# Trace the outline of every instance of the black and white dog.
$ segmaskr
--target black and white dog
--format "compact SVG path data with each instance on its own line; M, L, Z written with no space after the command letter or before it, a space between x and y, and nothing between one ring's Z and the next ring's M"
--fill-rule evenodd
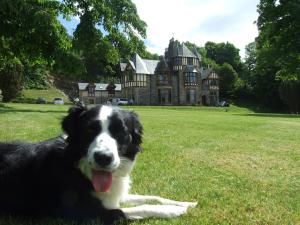
M67 135L36 143L0 143L0 215L7 214L20 216L65 218L78 220L99 218L104 224L113 224L121 220L134 219L142 219L150 217L167 218L175 217L184 214L188 207L195 207L196 203L174 201L155 196L128 195L130 184L130 173L134 165L136 154L141 150L142 136L142 127L137 116L134 112L108 106L99 106L89 109L80 104L71 108L68 115L62 120L62 127ZM129 208L119 208L122 202L137 205ZM158 201L160 205L143 204L148 201Z

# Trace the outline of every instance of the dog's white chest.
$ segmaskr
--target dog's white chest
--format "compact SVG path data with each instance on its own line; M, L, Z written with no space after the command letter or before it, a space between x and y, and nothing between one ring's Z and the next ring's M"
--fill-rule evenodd
M121 202L123 198L127 196L130 188L130 180L129 176L124 176L126 177L115 177L113 178L113 182L109 191L107 192L102 192L96 193L95 191L95 194L102 202L105 208L110 209L115 209L120 207L120 202Z

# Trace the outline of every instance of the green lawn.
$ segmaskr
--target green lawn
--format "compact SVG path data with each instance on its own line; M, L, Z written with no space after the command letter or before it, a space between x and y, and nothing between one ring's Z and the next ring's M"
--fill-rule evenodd
M136 193L157 195L181 201L198 201L199 205L194 209L189 210L188 214L176 219L168 220L153 219L133 223L136 225L145 224L176 224L187 225L210 224L300 224L300 117L290 115L274 114L256 114L244 109L234 107L227 110L219 108L177 107L133 107L140 116L144 127L144 138L143 151L140 155L133 174L133 186L132 191ZM0 141L6 141L15 139L31 141L37 141L52 137L60 133L60 120L66 113L68 106L12 104L0 105ZM13 219L0 220L0 225L17 224L22 224ZM42 224L70 224L50 220ZM87 224L97 224L95 221Z
M23 90L21 95L22 96L17 99L14 101L25 103L35 103L38 98L41 97L45 98L46 99L48 103L53 103L53 99L59 97L63 98L65 103L70 103L70 102L67 96L62 92L58 89L52 86L47 89L43 90L37 90L33 89L27 90Z

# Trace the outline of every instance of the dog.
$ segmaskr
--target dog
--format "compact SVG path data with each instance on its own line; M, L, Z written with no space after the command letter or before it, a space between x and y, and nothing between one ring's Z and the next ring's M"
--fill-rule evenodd
M130 173L133 168L136 156L141 150L143 129L136 112L105 105L88 108L81 103L69 109L69 113L62 121L62 128L65 133L61 136L37 143L26 143L20 142L0 143L0 215L30 216L36 218L50 217L55 218L63 218L75 220L98 219L105 224L109 225L123 221L127 221L152 217L163 218L172 218L186 213L188 207L195 207L197 203L191 202L179 202L155 196L129 195L130 183ZM119 207L121 203L133 204L133 207L123 208ZM156 201L161 205L150 205L145 203Z

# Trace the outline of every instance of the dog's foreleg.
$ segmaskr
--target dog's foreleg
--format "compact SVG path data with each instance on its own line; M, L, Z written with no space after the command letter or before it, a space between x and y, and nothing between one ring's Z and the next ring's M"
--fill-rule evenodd
M161 204L165 205L169 205L185 207L192 207L192 208L196 207L197 203L198 202L181 202L168 199L157 196L142 195L138 195L128 194L122 201L122 202L131 204L136 205L152 202L151 201L159 202Z
M170 218L177 217L187 212L187 207L178 206L172 205L141 205L139 206L127 208L123 208L121 209L124 213L127 218L133 220L143 219L148 218Z

